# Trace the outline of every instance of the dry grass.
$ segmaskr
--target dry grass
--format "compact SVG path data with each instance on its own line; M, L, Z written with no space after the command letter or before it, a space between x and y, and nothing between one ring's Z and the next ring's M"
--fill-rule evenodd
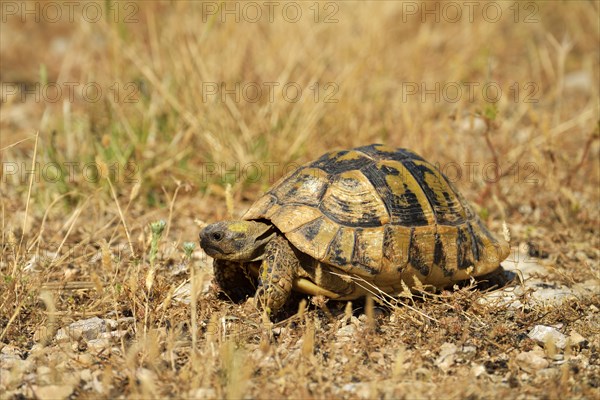
M472 23L465 6L459 22L447 21L454 14L410 15L411 5L441 9L441 3L399 2L319 2L320 22L314 22L314 3L296 3L304 13L297 23L286 22L280 5L269 23L265 5L261 22L250 23L251 9L236 23L233 16L207 15L216 2L121 2L118 16L99 1L103 16L96 24L85 21L78 6L73 21L53 22L3 14L0 48L0 78L3 98L0 110L0 230L0 347L16 346L31 363L27 371L2 369L2 384L13 396L44 397L42 386L69 384L75 397L273 397L496 398L591 398L598 394L600 361L599 296L521 311L477 303L483 293L468 288L414 299L384 315L330 304L331 318L312 303L277 322L264 321L248 306L232 304L203 289L210 281L209 259L199 250L185 252L184 242L195 242L201 223L227 218L230 192L236 217L285 171L330 149L378 142L410 148L443 167L494 231L501 232L503 220L509 225L515 250L521 243L535 244L554 281L569 286L599 278L600 171L599 148L599 3L590 1L520 3L517 23L512 3L492 3L503 7L503 16L497 23L482 18L483 3L477 3ZM514 356L535 346L525 335L534 324L559 324L588 338L588 347L565 350L566 362L543 374L524 374ZM118 320L122 335L100 351L83 341L56 343L56 329L92 316ZM444 342L476 348L445 370L435 363ZM84 84L96 83L103 91L97 102L82 97ZM192 305L176 300L179 287L191 279ZM481 92L485 84L499 85L503 94L494 103ZM290 82L303 90L297 102L289 101L295 90L281 91ZM229 90L240 84L239 94L208 92L223 83ZM167 221L163 234L153 233L150 222ZM334 10L337 22L325 23L324 18ZM51 101L57 81L63 93ZM411 92L423 85L436 93ZM257 85L264 92L253 102ZM38 378L21 378L33 370ZM475 89L471 99L465 81ZM454 102L456 87L463 89ZM549 359L555 350L546 346Z

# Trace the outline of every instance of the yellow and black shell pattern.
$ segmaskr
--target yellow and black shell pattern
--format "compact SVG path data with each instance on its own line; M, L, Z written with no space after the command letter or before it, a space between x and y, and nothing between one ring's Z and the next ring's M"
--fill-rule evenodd
M492 235L447 178L433 165L409 150L375 144L348 150L330 152L283 177L242 216L246 220L267 220L276 226L297 249L319 261L342 272L358 276L381 287L399 281L398 277L412 285L417 277L421 284L442 287L452 282L492 272L508 256L509 246L507 242Z

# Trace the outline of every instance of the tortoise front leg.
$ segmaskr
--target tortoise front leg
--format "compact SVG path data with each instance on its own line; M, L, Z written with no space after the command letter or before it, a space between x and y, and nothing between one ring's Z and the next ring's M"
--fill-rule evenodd
M254 295L256 288L255 278L252 278L248 271L249 265L244 263L215 259L213 263L214 278L221 291L234 302L237 303L244 301L245 299Z
M259 278L258 289L256 293L256 302L262 306L268 312L275 312L284 306L291 294L293 283L297 277L300 266L299 261L294 252L290 244L285 238L278 236L270 241L265 248L265 253L263 261L259 271Z

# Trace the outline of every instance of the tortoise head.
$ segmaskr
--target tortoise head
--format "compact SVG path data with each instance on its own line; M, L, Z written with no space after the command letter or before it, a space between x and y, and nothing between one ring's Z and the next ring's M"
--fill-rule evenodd
M276 235L276 230L274 226L270 224L254 221L222 221L206 226L200 233L200 245L208 255L216 259L245 262L254 261L262 259L264 252L265 245Z

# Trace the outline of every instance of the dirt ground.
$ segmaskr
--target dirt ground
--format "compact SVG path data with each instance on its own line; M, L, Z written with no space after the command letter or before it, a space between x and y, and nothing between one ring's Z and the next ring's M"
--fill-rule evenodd
M541 2L320 1L316 2L19 2L0 2L0 164L0 399L135 398L322 398L597 399L600 395L600 98L599 1ZM405 292L396 298L377 296L350 303L318 300L296 295L283 312L269 319L248 302L236 305L220 294L212 280L212 261L197 245L198 232L207 223L238 217L284 173L329 151L372 143L409 148L436 164L460 190L493 233L510 235L511 253L499 273L435 293Z

